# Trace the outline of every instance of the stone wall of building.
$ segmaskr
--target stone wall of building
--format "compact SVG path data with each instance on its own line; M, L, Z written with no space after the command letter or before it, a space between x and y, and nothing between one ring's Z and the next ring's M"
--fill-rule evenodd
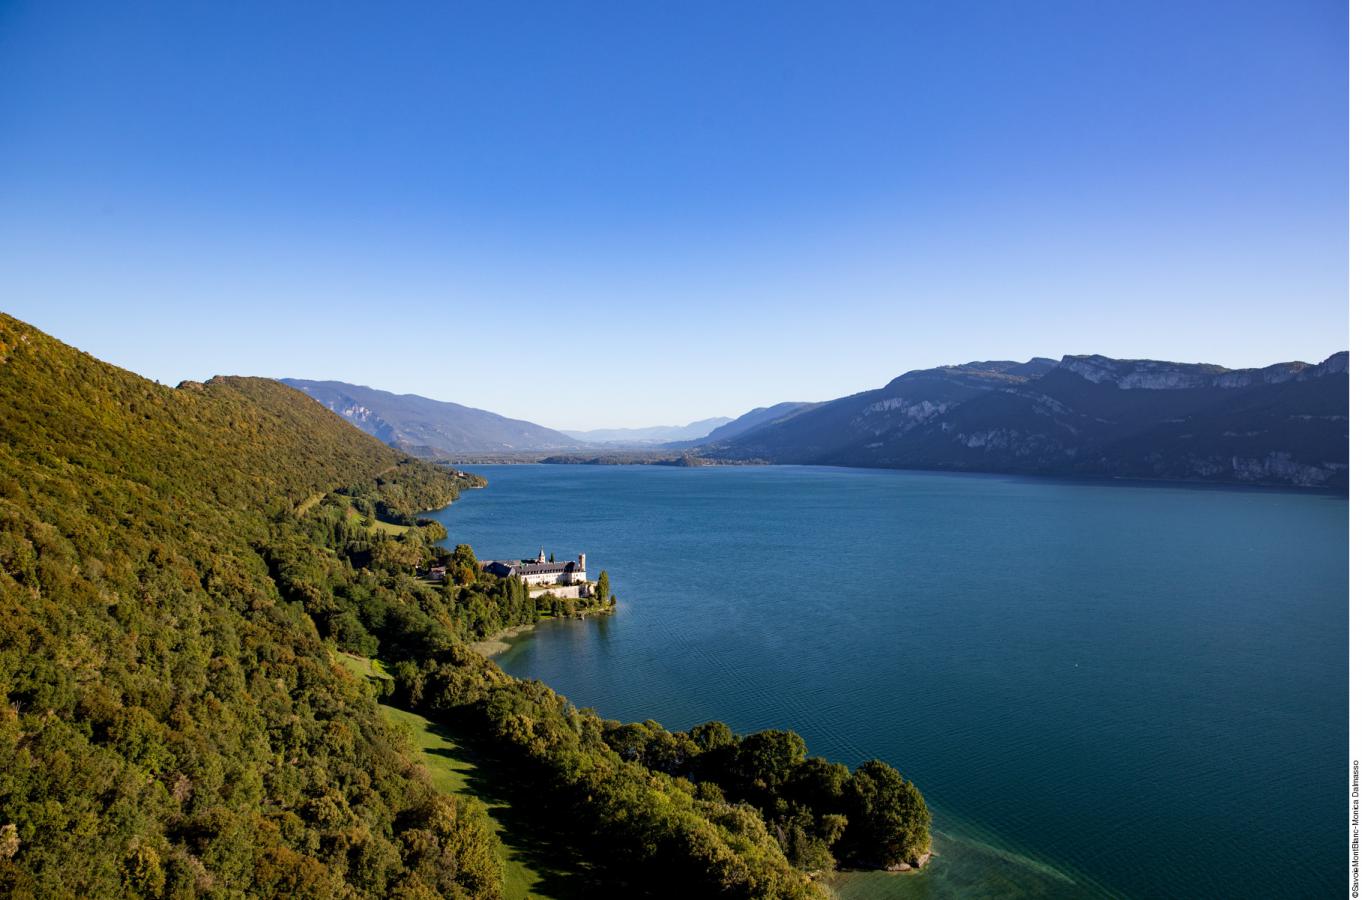
M573 584L586 583L586 573L574 571L570 573L541 573L525 574L519 577L529 585L558 584L565 577L570 577Z
M537 588L532 588L527 592L531 598L548 595L564 598L588 598L594 590L594 582L583 582L576 584Z

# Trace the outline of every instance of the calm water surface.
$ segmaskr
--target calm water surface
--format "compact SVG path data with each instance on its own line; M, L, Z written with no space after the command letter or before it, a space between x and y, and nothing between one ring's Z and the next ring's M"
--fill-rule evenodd
M484 559L586 551L590 570L607 569L622 605L614 618L545 624L497 658L508 673L541 679L579 704L621 720L655 719L675 730L717 717L741 730L796 728L814 752L850 764L881 756L915 781L935 811L939 859L923 874L857 876L838 884L846 898L1121 895L1163 897L1331 895L1343 881L1340 796L1346 768L1347 500L1299 493L802 467L705 468L488 465L489 489L469 493L436 516Z

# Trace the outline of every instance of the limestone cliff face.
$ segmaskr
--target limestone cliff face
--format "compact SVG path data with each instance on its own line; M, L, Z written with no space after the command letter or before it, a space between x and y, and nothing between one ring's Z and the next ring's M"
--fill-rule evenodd
M1316 486L1327 484L1332 478L1346 470L1346 465L1340 462L1324 462L1318 465L1297 461L1287 452L1274 451L1260 457L1244 457L1234 456L1205 459L1192 459L1191 463L1197 474L1207 479L1245 481L1256 483L1277 483L1301 486Z
M1347 353L1343 351L1316 365L1293 361L1258 369L1233 370L1213 365L1118 359L1089 355L1017 363L993 361L909 372L880 389L832 401L774 424L704 448L702 453L717 458L824 464L1203 480L1339 488L1347 484Z
M334 412L354 422L369 422L373 417L372 411L361 405L354 403L339 403L333 400L328 400L323 403Z
M1214 365L1173 363L1147 360L1118 360L1098 355L1065 356L1056 367L1061 370L1072 372L1094 383L1113 383L1122 389L1179 390L1210 387L1228 389L1268 384L1278 384L1294 380L1348 372L1348 353L1340 351L1316 366L1301 362L1289 362L1258 369L1230 370Z

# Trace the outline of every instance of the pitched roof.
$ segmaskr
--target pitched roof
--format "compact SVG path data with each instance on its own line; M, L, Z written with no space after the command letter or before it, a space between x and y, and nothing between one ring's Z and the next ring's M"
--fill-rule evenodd
M521 574L542 574L568 572L577 570L577 564L575 560L560 562L547 562L541 563L533 561L513 560L495 560L484 563L485 568L494 566Z

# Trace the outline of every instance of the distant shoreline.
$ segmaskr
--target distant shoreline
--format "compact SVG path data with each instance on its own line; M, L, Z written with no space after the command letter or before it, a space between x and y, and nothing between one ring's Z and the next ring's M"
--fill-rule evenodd
M657 466L679 468L721 468L744 467L783 469L788 468L813 468L849 471L900 472L922 474L1003 478L1023 478L1065 484L1086 484L1172 487L1194 489L1221 489L1225 488L1335 496L1347 499L1350 493L1349 486L1292 485L1288 483L1163 478L1128 475L1041 473L980 469L919 468L890 466L855 466L830 463L774 463L757 460L738 461L699 459L691 463L683 463L670 454L664 459L629 459L594 456L572 457L561 455L515 455L478 457L474 456L432 460L442 466L511 465L580 466Z

